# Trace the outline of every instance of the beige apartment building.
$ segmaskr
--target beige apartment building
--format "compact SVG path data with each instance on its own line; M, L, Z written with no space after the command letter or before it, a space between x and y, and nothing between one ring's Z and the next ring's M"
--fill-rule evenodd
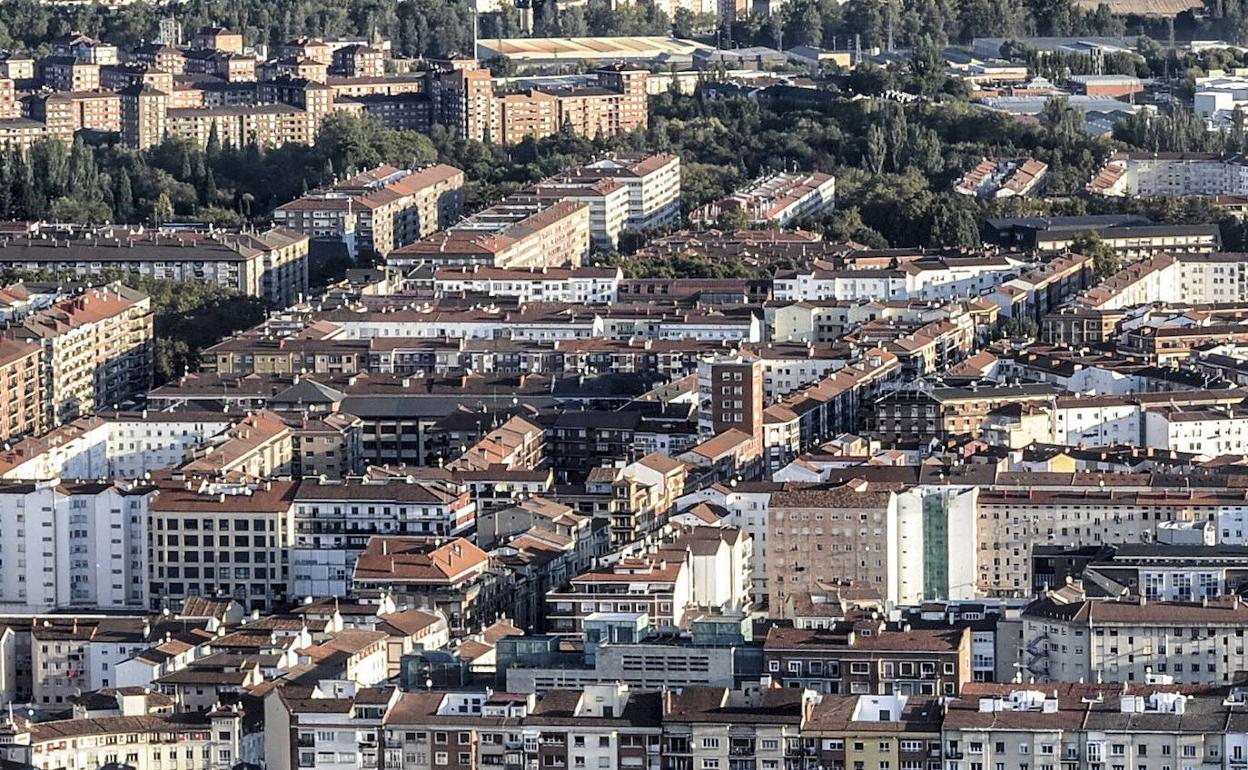
M293 505L296 482L276 480L249 484L231 484L189 481L164 484L149 504L150 540L149 561L152 609L175 608L191 597L231 598L247 608L267 610L286 601L289 576L288 555L294 544Z
M3 397L0 401L0 441L7 443L21 437L42 432L46 423L43 402L44 392L41 359L41 346L35 343L11 339L0 339L0 387Z
M168 109L166 113L167 131L169 135L194 141L201 146L207 145L214 127L221 143L228 146L241 147L252 143L265 147L278 147L288 143L311 144L315 137L319 122L315 113L284 104L263 104L246 106L199 107Z
M261 232L237 233L195 231L163 232L156 230L133 232L106 227L75 232L70 238L17 238L0 241L0 266L36 271L45 270L85 277L98 276L104 269L135 273L146 277L179 281L206 281L266 300L279 307L289 306L307 293L308 284L307 263L309 240L306 235L279 227Z
M562 200L556 202L540 201L519 205L508 201L485 210L449 229L394 250L387 259L387 264L400 267L428 264L441 266L477 264L502 268L579 266L590 251L590 207L584 203Z
M30 104L30 117L46 124L48 133L59 137L67 143L72 143L74 135L79 131L86 130L115 133L120 133L122 126L121 96L107 91L90 91L86 92L57 92L34 98Z
M1078 582L1050 592L1029 606L1022 614L1022 661L1026 674L1043 681L1092 681L1143 683L1155 676L1171 678L1176 683L1192 685L1230 685L1248 668L1243 628L1248 624L1248 605L1237 595L1216 597L1195 602L1152 601L1138 596L1119 599L1087 598Z
M295 452L294 432L276 413L263 411L248 416L206 445L191 450L189 459L178 468L180 472L190 477L237 481L257 479L291 474Z
M1031 552L1036 545L1065 546L1091 546L1114 543L1137 543L1156 533L1160 523L1172 521L1189 522L1213 519L1226 512L1241 511L1244 505L1243 495L1210 492L1140 491L1105 489L998 489L982 490L978 498L977 545L978 588L989 596L1011 597L1032 595Z
M352 251L385 256L395 249L451 225L461 216L463 202L462 189L464 178L463 171L444 164L438 164L419 170L409 170L381 166L277 207L274 212L274 221L281 226L318 238L333 237L345 239Z
M870 489L864 482L854 482L848 485L828 488L783 490L773 493L767 510L768 524L765 538L759 545L768 549L766 563L769 606L778 614L790 593L819 590L821 583L851 582L878 593L881 598L896 596L899 577L897 552L898 529L897 522L898 500L894 491Z
M12 338L37 345L41 349L44 425L54 426L101 408L121 403L147 391L152 386L153 320L150 299L147 295L119 284L112 284L103 288L90 290L30 315L21 324L6 333Z

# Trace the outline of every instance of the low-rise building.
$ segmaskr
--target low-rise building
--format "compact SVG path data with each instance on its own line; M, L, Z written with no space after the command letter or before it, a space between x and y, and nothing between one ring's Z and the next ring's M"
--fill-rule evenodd
M713 225L722 218L741 216L749 226L787 226L798 220L815 218L831 210L835 204L835 179L832 175L819 172L803 173L785 172L762 177L727 197L703 207L690 214L691 221L705 225Z

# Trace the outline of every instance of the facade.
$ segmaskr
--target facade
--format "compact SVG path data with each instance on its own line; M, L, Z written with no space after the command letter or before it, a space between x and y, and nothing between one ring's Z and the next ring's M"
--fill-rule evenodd
M392 251L386 261L389 266L408 267L419 265L446 266L478 265L499 268L579 267L590 250L590 208L587 204L568 200L527 202L510 199L482 211L448 229Z
M148 606L148 559L147 546L148 506L154 491L148 486L115 485L91 481L62 483L56 480L0 483L0 518L5 536L0 547L0 606L9 612L43 612L70 608L143 610Z
M767 673L786 687L800 687L833 694L950 696L958 694L971 679L971 634L969 628L959 627L931 630L889 626L882 620L868 616L821 628L772 627L765 642L764 655Z
M465 486L446 481L417 481L409 478L372 480L356 478L330 482L307 477L301 482L295 495L294 522L294 548L291 555L291 588L295 596L340 596L348 594L354 562L373 535L404 535L452 537L473 533L475 526L475 505Z
M1224 685L1234 680L1245 665L1242 626L1248 608L1238 596L1224 596L1192 602L1151 601L1140 597L1088 599L1078 583L1051 592L1028 607L1023 614L1024 664L1038 679L1058 681L1100 680L1108 682L1147 683L1153 674L1177 683Z
M274 222L281 226L317 238L341 238L353 254L358 251L384 257L399 246L407 244L447 227L459 219L462 209L463 172L439 163L426 169L407 170L384 166L360 174L277 207L274 211Z
M251 484L190 482L163 485L149 506L151 547L150 558L150 609L179 608L189 599L227 597L250 609L268 609L289 600L290 556L295 534L293 526L295 483L288 481L267 481Z
M41 346L32 342L5 339L0 341L0 388L4 389L3 408L0 412L0 440L8 443L25 436L41 432L46 425L46 413L43 401L45 394Z
M6 335L21 342L39 346L43 411L42 425L55 426L107 406L120 404L146 392L152 383L153 321L150 299L147 295L119 284L112 284L104 288L88 290L71 298L58 302L25 318L20 326L8 330Z
M177 281L208 281L250 296L262 298L279 307L289 306L308 292L307 266L308 236L278 227L259 233L127 231L108 228L85 229L66 239L9 238L0 244L0 265L35 271L45 270L85 277L97 276L104 269L120 270L158 279L165 278Z
M724 217L741 216L748 226L772 226L785 227L800 219L813 219L831 210L835 204L835 178L828 174L813 172L808 174L782 173L760 178L729 196L691 213L690 218L693 222L710 226Z

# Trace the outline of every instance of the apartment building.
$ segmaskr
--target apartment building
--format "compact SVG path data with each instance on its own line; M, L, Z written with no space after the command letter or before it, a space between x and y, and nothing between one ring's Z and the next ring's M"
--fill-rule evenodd
M250 609L268 609L290 600L290 554L294 541L294 499L297 483L279 480L247 484L236 484L201 481L163 484L149 505L150 561L150 601L152 610L180 607L187 599L195 597L227 597Z
M56 91L76 92L91 91L100 88L100 64L86 61L82 61L70 55L51 55L37 61L37 74L44 84Z
M680 218L680 158L674 154L654 153L613 153L595 161L562 173L557 178L583 184L609 180L624 186L628 192L628 213L625 229L636 231L647 231L676 225Z
M819 172L801 173L782 172L758 178L745 187L720 200L707 205L690 214L690 221L706 226L714 225L723 217L741 217L749 226L760 227L775 226L783 228L800 219L812 219L830 211L835 206L835 179L832 175Z
M240 233L193 231L128 230L120 227L102 227L63 232L48 229L37 236L0 239L0 265L17 269L66 273L85 278L98 276L103 269L130 272L150 278L180 281L208 281L284 308L308 293L307 261L309 236L279 227L262 232Z
M363 253L384 257L399 246L407 244L450 226L461 217L463 172L444 163L417 170L381 166L337 183L324 190L313 191L298 199L277 207L273 215L276 224L315 238L337 238L343 240L352 254Z
M263 147L279 147L286 144L310 144L314 141L320 118L316 113L285 104L259 104L247 106L167 107L164 118L167 135L189 140L201 146L206 146L214 131L223 145L241 148L253 143ZM145 128L139 128L140 134L145 133Z
M542 696L497 692L404 693L384 717L385 765L413 769L431 765L458 770L500 765L507 761L547 767L584 767L660 769L662 697L657 693L632 692L626 685L615 684L551 691Z
M918 254L906 259L897 267L879 266L843 265L819 259L814 260L807 268L778 270L773 281L773 296L778 301L804 301L849 300L878 301L915 299L930 301L974 297L992 293L1007 278L1020 272L1020 261L1002 255L960 256ZM897 257L888 255L889 262Z
M26 317L20 325L9 329L6 335L20 342L39 346L44 426L58 425L105 406L119 404L146 392L152 383L153 321L150 297L120 284L110 284L55 303Z
M227 709L212 715L190 720L169 714L129 713L98 718L65 719L35 723L24 721L13 730L13 738L2 749L4 760L28 766L82 767L101 767L123 763L144 770L171 768L178 770L220 770L239 757L244 738L241 711Z
M1237 764L1224 756L1224 731L1230 723L1238 734L1239 699L1212 692L1193 694L1158 681L1111 684L1069 682L1043 685L975 683L967 686L962 697L950 702L942 726L944 768L948 770L968 770L972 767L1064 766L1069 767L1120 766L1151 770L1162 770L1168 767L1193 768L1231 767ZM1244 756L1242 744L1237 755Z
M0 441L7 444L25 436L40 433L46 425L46 413L43 401L45 392L44 385L41 344L11 339L0 339L0 386L3 390L4 398L0 402Z
M619 268L592 267L567 268L551 267L523 269L504 269L475 265L471 267L442 267L433 271L432 286L436 295L476 294L490 296L515 297L520 303L543 302L555 302L573 304L604 304L617 302L619 287L624 275Z
M1077 488L1064 490L1051 488L1029 489L999 487L980 491L978 502L978 520L976 528L979 588L990 596L1026 596L1031 592L1030 553L1036 545L1095 546L1112 543L1139 543L1156 532L1164 523L1214 521L1219 533L1228 533L1220 542L1239 545L1242 541L1234 532L1243 533L1244 499L1238 494L1215 491L1168 490L1151 491Z
M165 91L145 82L137 82L122 89L117 92L121 98L122 142L128 146L140 150L160 144L168 134L168 119L167 115L171 91Z
M823 693L844 694L954 696L971 680L971 631L964 626L931 629L894 625L868 614L821 628L810 628L776 625L770 629L763 648L767 675L787 688L803 688Z
M627 223L629 208L629 193L625 186L613 180L604 179L588 184L573 183L559 179L548 179L519 191L511 196L512 201L571 201L585 204L589 209L591 241L595 249L606 251L618 249L620 235Z
M222 481L249 481L290 474L294 465L295 445L294 430L273 412L263 411L246 416L209 440L189 449L185 461L176 466L178 474L186 477Z
M89 91L85 92L55 92L34 97L29 103L29 117L44 123L48 133L59 137L67 143L72 143L75 133L85 130L119 134L122 126L121 97L114 93L106 91Z
M147 507L154 491L148 486L126 486L90 481L62 483L57 480L0 482L0 525L6 534L0 543L0 606L9 612L39 612L75 608L108 609L145 609L148 605Z
M1050 592L1027 607L1022 614L1024 661L1028 671L1041 680L1147 683L1152 675L1161 675L1176 683L1222 685L1236 681L1246 665L1243 633L1248 607L1237 594L1184 602L1154 601L1141 596L1097 599L1087 597L1081 584L1076 582Z
M550 632L564 635L582 633L587 616L595 613L645 613L655 629L688 628L697 614L732 615L748 610L750 599L749 568L751 545L748 535L729 527L693 527L650 551L630 552L612 564L572 577L567 586L552 589L546 596L546 618Z
M381 741L383 718L398 704L404 693L392 686L372 688L350 682L326 683L309 688L281 687L273 689L264 697L264 722L271 728L264 731L264 759L272 767L322 767L343 770L350 768L380 768L385 766Z
M948 439L959 436L979 437L982 433L988 413L1008 405L1050 407L1059 390L1048 384L1022 384L1001 386L956 388L948 387L920 387L890 392L878 399L868 421L868 431L884 440L901 443Z
M442 610L455 633L473 633L493 623L510 603L510 580L508 575L494 569L489 555L464 538L376 535L369 538L364 550L356 560L352 577L352 590L358 596L369 598L389 594L398 602L406 602L414 606Z
M294 542L291 554L291 589L295 596L345 596L351 585L351 571L373 535L406 535L426 537L455 537L472 533L475 528L475 504L466 487L451 481L416 480L409 477L380 479L350 478L338 481L305 478L299 485L294 498Z
M548 201L522 201L509 199L482 211L446 230L393 250L387 258L386 265L403 268L426 264L435 266L480 265L501 268L579 267L590 252L590 209L588 205L570 200Z
M1112 154L1087 185L1087 191L1095 195L1111 196L1166 197L1186 197L1248 194L1248 162L1240 155L1227 156L1209 153L1189 153L1175 152L1141 153L1120 152ZM1203 95L1198 93L1196 98L1198 106Z
M476 68L476 62L462 66L457 62L450 63L450 68L434 74L433 88L441 121L463 138L506 144L515 144L527 138L539 138L555 134L564 126L583 137L608 136L628 132L646 125L648 117L647 71L618 63L594 71L596 85L540 86L529 89L497 92L488 71Z

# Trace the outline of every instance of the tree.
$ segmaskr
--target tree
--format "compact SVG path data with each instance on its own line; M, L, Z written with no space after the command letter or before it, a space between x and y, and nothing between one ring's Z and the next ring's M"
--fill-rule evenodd
M1072 252L1091 257L1093 261L1093 273L1096 280L1100 281L1117 272L1121 266L1121 260L1117 252L1096 233L1092 233L1079 236L1072 241L1070 248Z
M132 222L134 215L134 197L130 180L129 174L121 173L116 176L117 181L113 198L113 211L117 222Z
M887 157L887 141L883 129L878 125L872 124L867 132L866 143L864 154L864 161L866 168L876 175L881 174Z
M168 193L162 191L158 197L154 207L152 216L154 223L158 226L172 219L174 213L174 209L172 201Z
M929 245L944 248L953 248L971 251L978 249L982 244L975 214L964 206L947 201L942 201L933 207L929 238Z

